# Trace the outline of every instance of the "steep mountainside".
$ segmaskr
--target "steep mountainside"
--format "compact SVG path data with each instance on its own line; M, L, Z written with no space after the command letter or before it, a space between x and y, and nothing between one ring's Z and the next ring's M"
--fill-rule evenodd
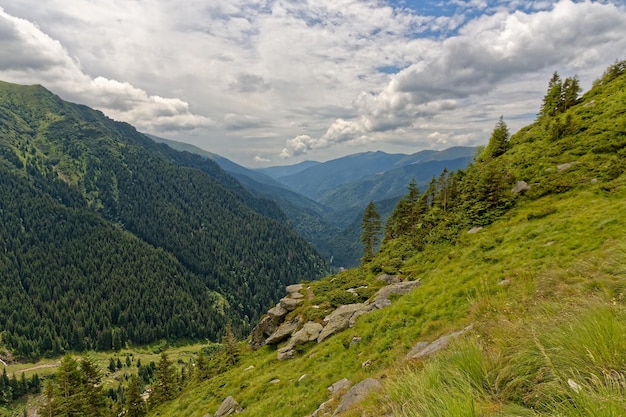
M441 175L422 193L411 186L386 224L383 247L366 265L288 290L289 295L260 322L262 333L278 322L283 324L253 351L241 344L239 357L226 368L215 362L205 374L183 387L180 395L151 411L149 415L198 416L214 413L228 396L237 401L245 416L428 416L540 417L621 416L626 408L626 261L626 158L626 61L611 66L588 93L565 106L560 101L555 111L509 137L505 124L498 123L486 149L463 171ZM380 298L381 290L412 283L416 288L406 295ZM328 337L330 325L343 317L341 330Z
M3 285L15 291L1 291L3 342L18 353L30 355L73 349L111 347L109 336L135 343L146 343L162 338L218 338L228 320L238 332L245 332L269 303L279 297L284 285L304 278L316 278L323 274L324 263L314 250L286 224L285 214L273 202L255 197L212 161L153 142L127 124L113 122L98 111L63 101L40 86L26 87L0 83L0 167L2 232Z

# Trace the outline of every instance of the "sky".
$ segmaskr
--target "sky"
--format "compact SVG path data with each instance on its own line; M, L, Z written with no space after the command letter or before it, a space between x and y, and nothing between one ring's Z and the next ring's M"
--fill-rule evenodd
M626 0L603 1L431 0L0 0L0 80L22 84L41 84L64 99L97 108L111 118L132 124L140 131L198 146L249 167L292 164L305 160L323 161L358 152L380 150L391 153L413 153L421 150L485 144L501 115L512 133L535 120L550 78L555 70L563 77L578 76L583 90L587 90L611 63L626 58Z

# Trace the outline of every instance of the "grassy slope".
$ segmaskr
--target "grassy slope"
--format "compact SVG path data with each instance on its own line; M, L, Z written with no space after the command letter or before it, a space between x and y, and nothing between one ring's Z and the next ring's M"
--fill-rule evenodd
M577 402L565 376L578 375L580 383L603 398L626 390L623 379L625 342L618 340L605 350L607 356L620 356L611 364L595 361L590 340L614 340L613 334L585 337L581 330L602 322L612 329L624 316L626 229L626 178L620 173L623 148L625 77L589 93L580 105L570 110L570 132L559 139L546 137L550 127L535 123L512 138L513 147L503 158L517 178L533 183L533 190L502 218L476 234L464 234L456 246L431 247L418 254L408 251L399 240L385 245L369 268L357 268L309 285L318 302L335 290L374 282L373 267L423 281L423 285L386 309L362 316L354 327L319 345L306 346L293 361L276 361L276 352L268 347L244 354L239 366L212 380L189 386L180 398L154 411L150 415L202 416L214 412L225 397L231 395L245 407L247 416L300 416L312 413L329 395L326 387L345 376L356 382L370 375L385 380L385 391L354 411L353 415L380 415L384 409L398 415L586 415L584 411L566 409ZM432 339L473 322L475 329L458 348L422 363L407 363L403 357L417 341ZM302 307L308 318L322 318L324 313ZM476 364L472 378L465 377L463 365ZM578 164L559 172L556 165L574 161ZM347 348L353 335L362 337L362 343ZM597 382L604 375L616 375L613 383ZM579 353L565 342L578 339ZM571 362L557 362L558 357L572 358ZM445 356L460 352L461 360ZM499 285L504 278L510 280L509 285ZM594 399L578 398L593 405ZM371 361L371 366L362 368L364 361ZM449 385L460 389L447 392ZM594 99L595 105L582 105Z

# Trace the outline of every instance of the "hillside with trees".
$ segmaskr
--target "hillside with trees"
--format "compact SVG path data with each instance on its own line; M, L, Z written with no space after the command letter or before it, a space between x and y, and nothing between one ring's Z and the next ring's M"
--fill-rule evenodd
M252 196L239 183L210 160L153 142L127 124L115 122L87 107L65 102L40 86L23 87L2 82L0 91L0 236L2 280L0 323L3 345L16 354L28 357L57 354L68 350L101 349L153 342L160 339L218 339L229 321L238 334L245 334L267 305L279 298L285 285L303 279L318 279L325 271L324 261L286 222L285 216L275 203Z

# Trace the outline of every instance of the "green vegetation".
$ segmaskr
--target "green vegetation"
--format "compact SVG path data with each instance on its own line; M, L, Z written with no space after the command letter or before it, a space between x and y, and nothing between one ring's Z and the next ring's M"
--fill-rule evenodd
M40 86L24 87L0 82L0 271L3 287L0 297L0 324L3 345L16 354L30 359L70 351L121 349L127 344L141 345L161 340L219 340L228 321L238 335L246 334L262 312L282 295L284 286L303 278L314 279L324 274L325 264L312 248L287 225L283 214L273 202L252 197L243 187L211 161L152 142L126 124L114 122L95 110L64 102Z
M330 395L326 388L344 377L356 382L371 376L382 381L384 389L342 415L347 416L376 416L387 414L402 416L621 416L625 407L626 373L626 271L624 267L626 216L626 134L626 65L617 62L576 104L553 116L546 115L509 138L503 120L497 124L491 139L504 146L487 146L466 170L441 173L421 195L414 184L409 184L408 192L385 225L385 237L379 252L359 267L316 281L306 282L301 303L286 318L300 317L319 322L339 304L368 301L383 284L375 278L381 273L396 274L406 280L420 280L421 286L407 295L395 298L389 307L360 316L354 326L322 342L298 346L295 359L278 361L275 347L265 346L256 351L226 335L222 345L209 345L189 358L195 365L193 374L185 361L177 366L175 396L153 405L147 416L199 417L214 413L226 396L233 396L250 416L309 416L322 402L337 406L339 395ZM417 342L432 341L471 324L473 329L434 355L409 361L405 356ZM510 191L518 181L525 181L531 188L516 194ZM152 373L157 385L161 379L156 364Z

